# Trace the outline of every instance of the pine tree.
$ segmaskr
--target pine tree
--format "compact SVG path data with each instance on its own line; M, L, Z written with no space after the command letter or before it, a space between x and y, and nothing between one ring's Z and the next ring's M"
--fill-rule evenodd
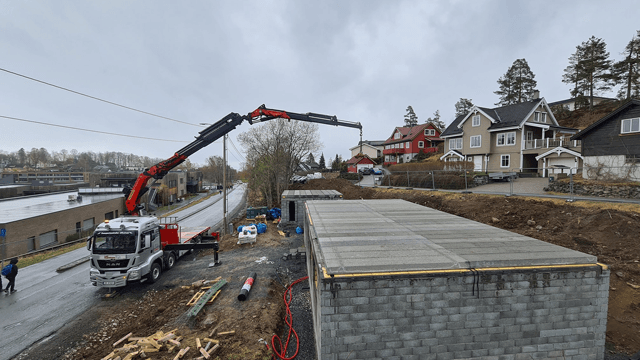
M439 129L440 133L446 126L443 121L440 120L440 117L439 110L436 110L436 111L433 118L429 118L428 117L427 122L431 122Z
M570 66L564 71L568 81L562 80L566 83L570 81L575 83L573 93L580 97L580 95L588 96L589 109L593 109L593 97L600 91L605 91L610 89L613 82L613 78L610 71L612 62L609 58L609 54L606 50L606 44L602 39L593 37L577 46L577 49L570 59Z
M325 154L321 153L321 156L319 160L319 168L322 170L326 169L326 167L324 155Z
M471 99L461 98L460 99L455 105L456 112L455 116L456 118L462 115L464 115L468 114L471 109L474 105Z
M499 85L499 90L494 92L496 94L500 96L500 101L496 105L504 106L519 103L533 99L535 88L538 82L534 80L535 76L529 67L528 62L524 59L517 59L502 77L497 81Z
M412 127L418 124L418 118L413 109L412 106L408 106L406 110L407 112L408 113L404 115L405 126Z
M612 74L617 85L621 85L618 94L618 98L623 99L636 98L640 98L640 29L637 33L626 46L625 50L622 54L625 56L623 60L617 62L613 65Z
M576 52L569 57L569 66L564 71L562 82L572 85L573 89L570 92L570 96L575 99L576 107L587 104L587 100L585 96L587 92L585 81L580 80L584 78L584 72L582 68L582 62L585 56L584 51L586 50L581 46L576 46Z

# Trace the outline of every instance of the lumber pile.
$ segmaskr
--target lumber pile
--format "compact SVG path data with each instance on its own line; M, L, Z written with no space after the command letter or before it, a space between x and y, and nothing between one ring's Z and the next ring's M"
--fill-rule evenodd
M133 337L131 332L113 343L114 350L100 360L129 360L151 358L151 354L164 352L172 354L176 353L174 360L182 359L193 348L186 345L183 337L177 335L177 328L167 332L159 331L147 337ZM195 344L194 349L200 356L195 359L211 359L221 347L220 340L211 338L216 335L217 328L209 334L210 337L199 338L195 338ZM234 335L235 331L218 332L217 336L227 336Z

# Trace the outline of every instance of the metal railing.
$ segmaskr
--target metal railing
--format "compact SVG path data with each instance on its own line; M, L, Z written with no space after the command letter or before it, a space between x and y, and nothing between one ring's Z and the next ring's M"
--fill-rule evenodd
M546 139L541 139L525 140L525 145L524 149L527 150L535 149L554 148L561 146L570 148L574 148L581 147L581 140L574 140L572 141L568 138L544 138Z

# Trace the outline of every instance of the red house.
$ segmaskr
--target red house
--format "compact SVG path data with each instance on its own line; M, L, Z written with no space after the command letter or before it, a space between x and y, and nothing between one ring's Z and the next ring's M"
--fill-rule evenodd
M396 127L390 137L384 143L383 153L385 166L408 162L419 154L421 150L425 154L437 152L437 144L443 141L440 137L441 130L436 126L430 122L418 125L411 127Z
M357 154L346 162L348 169L348 173L357 173L359 169L370 168L374 168L375 163L368 155L364 154Z

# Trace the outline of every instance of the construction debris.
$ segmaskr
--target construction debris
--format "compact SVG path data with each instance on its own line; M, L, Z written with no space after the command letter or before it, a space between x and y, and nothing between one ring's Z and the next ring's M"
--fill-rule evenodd
M195 317L199 312L208 302L227 282L225 279L222 279L219 281L209 289L201 296L199 298L195 303L191 310L188 311L187 314L188 317Z

